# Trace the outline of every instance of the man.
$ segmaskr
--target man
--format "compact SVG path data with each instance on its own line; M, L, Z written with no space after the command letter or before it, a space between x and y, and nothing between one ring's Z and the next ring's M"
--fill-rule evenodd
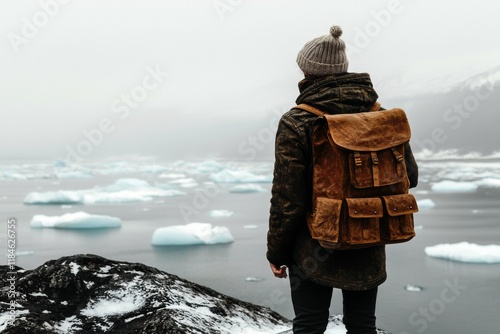
M274 174L269 224L267 257L274 275L279 278L286 278L289 269L292 302L295 314L293 322L293 333L323 334L327 326L333 288L341 289L343 296L343 320L348 334L376 334L375 308L378 286L386 280L385 247L379 246L345 251L335 251L322 248L311 236L307 227L306 217L311 213L312 201L312 124L317 116L299 109L293 109L283 115L279 122L276 139ZM369 74L363 73L348 73L348 61L345 51L345 44L340 38L342 31L340 27L334 25L330 30L330 34L316 38L307 43L298 54L297 62L305 77L299 84L300 94L296 100L297 104L304 103L330 114L365 112L371 110L378 97L372 85ZM418 170L409 145L405 146L405 158L411 188L417 185Z

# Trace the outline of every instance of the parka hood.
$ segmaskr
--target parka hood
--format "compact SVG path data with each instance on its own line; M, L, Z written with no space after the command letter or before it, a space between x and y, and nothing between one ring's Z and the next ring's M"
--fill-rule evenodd
M305 103L317 108L329 114L350 113L364 112L370 110L373 105L377 100L378 96L373 87L369 74L365 73L341 73L328 76L315 76L307 77L299 82L299 86L300 94L295 102L298 104Z

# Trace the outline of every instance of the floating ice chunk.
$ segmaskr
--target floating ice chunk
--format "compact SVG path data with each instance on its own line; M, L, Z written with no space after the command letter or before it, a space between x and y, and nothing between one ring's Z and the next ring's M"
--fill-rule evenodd
M60 171L55 173L55 174L58 179L81 179L92 178L93 176L94 175L90 172L74 170L70 170L66 171Z
M478 189L478 185L472 182L461 182L446 180L433 184L431 188L434 192L441 193L469 193L474 192Z
M425 252L428 256L438 258L446 259L460 262L475 263L486 263L484 264L500 263L500 245L481 245L465 242L459 242L461 243L449 244L440 244L433 246L426 247Z
M114 184L104 187L96 187L92 189L72 191L34 192L29 193L24 200L24 204L83 204L106 203L141 202L151 200L158 197L168 197L172 196L185 195L185 193L176 189L164 189L152 186L146 181L138 179L128 178L117 180Z
M234 170L224 169L219 172L211 174L210 177L211 180L217 183L272 183L272 175L258 175L245 171L238 171Z
M199 223L195 222L184 225L178 225L160 228L155 230L152 237L152 245L158 246L175 245L192 245L207 244L230 243L234 241L234 239L230 232L226 227L214 226L208 223Z
M217 172L223 169L224 167L219 163L213 160L207 160L197 164L193 166L193 172L199 174L207 174Z
M33 255L34 253L34 251L16 251L16 256L26 256Z
M144 173L160 173L168 171L166 170L168 169L164 166L158 165L146 165L144 166L140 166L138 170L139 172Z
M247 282L260 282L264 280L263 278L257 277L246 277L245 280Z
M225 210L213 210L211 211L210 212L210 216L213 217L229 217L233 215L234 213L233 211Z
M186 176L185 174L181 173L163 173L159 175L158 174L158 178L176 179L185 178Z
M83 194L77 191L70 191L58 190L60 191L36 192L32 192L27 195L24 200L25 204L83 204Z
M166 197L184 195L185 193L175 189L171 189L167 190L151 186L148 182L140 179L127 178L118 180L113 184L102 189L98 188L90 191L85 191L85 203L110 203L133 202L149 201L157 197Z
M168 182L171 184L176 184L183 188L192 188L198 186L198 184L196 180L192 178L181 178Z
M246 229L256 229L259 227L256 225L244 225L243 228Z
M475 182L475 184L481 187L488 188L499 188L500 186L500 179L494 178L485 178L481 180Z
M255 184L241 184L243 185L238 185L234 187L229 190L232 193L248 193L263 192L267 191L264 188L259 185Z
M30 177L24 174L16 172L10 171L4 171L0 173L0 177L3 179L8 180L25 180L29 178L31 178Z
M33 228L52 228L75 229L89 229L106 228L121 227L121 221L119 218L102 215L93 215L80 211L81 212L69 213L60 216L56 216L34 215L29 225Z
M437 205L430 199L422 199L417 201L417 204L420 209L429 208L433 208Z
M406 291L415 292L419 292L423 291L423 288L422 287L410 284L409 284L404 287L404 288Z

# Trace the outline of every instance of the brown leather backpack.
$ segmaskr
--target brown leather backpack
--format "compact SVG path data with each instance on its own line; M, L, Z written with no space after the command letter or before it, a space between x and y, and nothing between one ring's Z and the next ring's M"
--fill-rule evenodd
M411 135L410 127L405 112L399 108L380 110L380 105L377 101L371 111L352 114L327 114L309 105L300 104L296 108L308 111L318 116L313 125L313 212L308 218L308 226L312 237L318 241L322 247L342 250L367 247L377 245L405 242L415 237L413 214L418 211L416 200L413 195L408 193L409 183L406 168L404 146L409 140Z

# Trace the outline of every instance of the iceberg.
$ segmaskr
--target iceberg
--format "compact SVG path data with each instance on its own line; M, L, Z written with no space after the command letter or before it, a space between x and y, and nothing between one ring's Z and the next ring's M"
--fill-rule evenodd
M177 225L159 228L154 231L151 242L153 246L192 245L212 244L229 243L234 242L234 239L230 232L226 227L214 226L208 223L203 223L196 222L183 225Z
M500 263L500 245L481 245L465 242L459 242L461 243L449 244L449 243L426 247L425 250L426 255L432 257L467 263L476 263L489 264Z
M89 229L108 228L121 227L121 221L119 218L102 215L94 215L79 211L81 212L69 213L60 216L56 216L34 215L29 224L33 228L47 228L70 229Z
M252 184L241 184L243 185L238 185L230 189L229 192L234 193L248 193L265 192L266 190L262 187L260 185Z
M75 170L69 170L67 171L60 171L55 173L56 177L59 179L81 179L92 178L93 176L94 175L90 172L81 171Z
M193 188L198 186L198 184L196 180L192 178L181 178L174 180L168 182L171 184L178 185L183 188Z
M432 191L439 193L473 193L478 189L478 185L473 182L461 182L455 181L446 180L435 183L431 187Z
M62 204L66 205L75 204L83 204L84 199L83 194L77 191L70 191L58 190L60 191L36 192L32 192L27 195L24 200L24 204Z
M422 199L417 201L417 204L420 209L426 209L434 208L436 205L432 199Z
M489 188L500 188L500 179L496 178L485 178L481 180L480 180L474 183L480 187Z
M250 172L244 171L240 171L225 169L219 172L211 174L210 177L211 180L217 183L272 183L272 174L266 175L257 175Z
M234 213L233 211L225 210L211 210L210 212L210 216L213 217L229 217L233 215Z
M167 197L185 195L185 193L176 189L164 189L152 186L146 181L138 179L128 178L117 180L114 184L104 187L96 187L92 189L69 191L64 190L44 192L32 192L27 195L24 200L24 204L84 204L107 203L146 202L159 197Z

